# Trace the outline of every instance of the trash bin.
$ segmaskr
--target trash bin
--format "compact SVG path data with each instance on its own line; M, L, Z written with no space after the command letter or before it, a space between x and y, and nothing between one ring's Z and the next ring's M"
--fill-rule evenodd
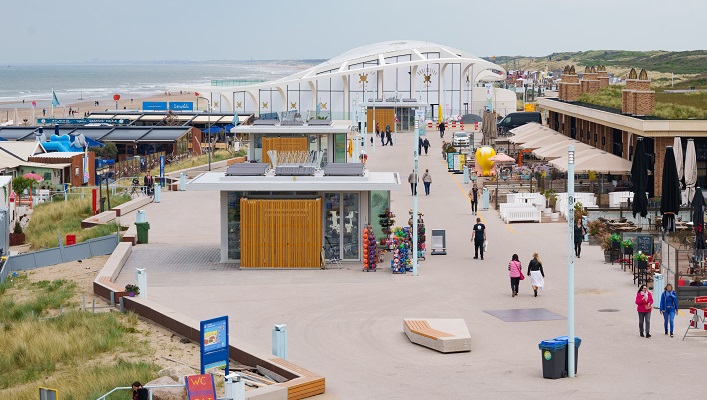
M574 374L576 375L577 371L578 361L578 349L580 346L582 341L579 337L575 337L574 345L575 347L574 352L575 350L575 355L574 359L575 363ZM566 348L568 344L568 336L560 336L553 339L554 340L563 343ZM566 377L569 370L568 363L568 354L569 353L565 352L564 371Z
M150 228L149 223L150 222L136 222L135 224L137 228L137 233L138 243L143 244L147 244L148 242L148 232Z
M489 209L490 197L488 188L483 188L482 193L482 209L487 210Z
M76 244L76 235L70 234L71 235L66 235L66 245L72 245Z
M556 379L562 378L565 372L566 352L567 343L554 340L545 340L539 343L539 347L541 351L542 360L543 378Z
M664 276L659 273L655 273L653 280L653 286L652 295L654 300L653 304L653 308L657 309L660 308L660 299L665 285L664 280Z

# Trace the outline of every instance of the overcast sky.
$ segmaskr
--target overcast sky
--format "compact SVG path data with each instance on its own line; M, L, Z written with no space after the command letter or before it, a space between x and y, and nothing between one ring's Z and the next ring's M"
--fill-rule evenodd
M598 0L587 2L551 0L524 1L514 0L477 2L472 0L361 0L345 2L338 0L242 0L130 0L108 1L70 0L59 1L11 0L2 4L0 30L3 41L0 63L12 64L35 63L63 63L101 61L227 60L306 59L328 59L356 47L387 40L423 40L457 48L479 56L506 55L544 56L553 52L615 49L626 50L695 50L707 48L703 19L707 12L707 0L684 0L674 3L663 0L624 1Z

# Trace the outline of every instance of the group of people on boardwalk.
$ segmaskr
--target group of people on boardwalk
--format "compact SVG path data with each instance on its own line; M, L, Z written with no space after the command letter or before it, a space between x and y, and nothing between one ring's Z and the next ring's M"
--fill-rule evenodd
M534 252L532 260L528 264L527 274L530 278L532 288L534 293L534 297L537 297L538 293L538 289L544 289L544 271L538 253ZM512 297L518 297L520 281L525 279L525 275L523 275L521 263L517 254L513 254L512 258L509 264L508 268L512 293Z
M386 125L385 130L381 132L380 126L377 122L375 128L375 130L376 136L380 136L382 146L384 146L388 145L393 146L392 133L390 125Z
M640 286L636 295L635 304L636 302L639 321L639 335L642 337L650 338L650 327L651 313L653 308L654 300L652 295L645 284ZM678 300L677 295L671 284L667 284L662 292L659 305L659 310L664 319L664 334L674 338L674 318L678 308Z

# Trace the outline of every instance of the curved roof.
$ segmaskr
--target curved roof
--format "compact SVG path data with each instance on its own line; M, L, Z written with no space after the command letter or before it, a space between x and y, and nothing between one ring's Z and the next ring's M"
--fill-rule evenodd
M313 81L319 78L349 75L369 71L392 69L403 67L411 67L433 63L458 63L462 65L462 71L472 64L476 80L479 80L482 72L485 81L500 80L505 79L506 75L505 69L498 65L467 52L454 48L434 43L422 41L398 40L377 43L355 48L306 70L272 81L259 83L245 86L212 88L208 90L236 89L241 90L266 88L304 81ZM499 79L492 79L491 75L496 75ZM403 56L394 60L389 58Z

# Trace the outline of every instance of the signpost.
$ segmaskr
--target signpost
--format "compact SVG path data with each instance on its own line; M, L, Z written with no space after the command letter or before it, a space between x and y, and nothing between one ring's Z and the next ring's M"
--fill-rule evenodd
M207 374L202 374L200 375L192 375L186 377L186 388L188 400L214 400L217 398L215 392L215 387L213 375Z
M203 375L207 369L218 367L225 366L225 375L229 375L229 343L228 316L223 316L217 318L201 321L200 326L200 359L201 363L200 367L200 371Z

